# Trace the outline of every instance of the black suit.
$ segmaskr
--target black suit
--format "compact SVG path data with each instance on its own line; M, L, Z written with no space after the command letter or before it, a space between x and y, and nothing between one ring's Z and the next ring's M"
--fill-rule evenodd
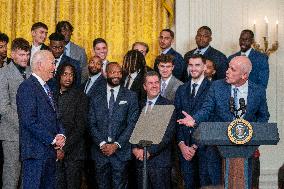
M173 138L175 134L175 129L176 119L175 112L174 112L169 123L165 133L161 142L158 144L151 145L148 149L150 156L147 162L147 168L148 172L149 184L151 189L169 189L171 186L171 169L172 157L171 155ZM136 162L137 167L137 171L138 187L142 187L142 172L143 162L138 160ZM170 105L173 103L166 98L159 96L154 106L157 105ZM146 105L146 101L142 101L144 107ZM133 147L137 147L135 144ZM145 112L140 112L143 113Z
M215 49L212 47L210 45L203 55L213 61L216 65L216 72L213 78L213 80L216 80L225 78L226 74L226 71L228 67L228 60L226 56L221 52L216 49ZM193 49L185 54L184 57L186 64L188 64L188 61L193 54L194 56L194 53L196 49ZM186 81L188 81L189 80L187 70L184 75Z
M84 93L77 89L73 88L65 91L61 94L56 95L56 101L58 105L58 116L62 123L65 131L66 140L66 144L63 148L64 154L64 159L57 162L57 189L63 188L62 189L68 188L69 189L73 188L75 189L79 189L81 184L81 174L83 166L83 161L85 158L85 147L84 136L86 124L87 116L88 102L87 97Z
M89 97L92 97L93 93L97 90L96 89L105 83L106 83L106 80L102 74L95 80L95 81L92 85L88 92L85 94ZM89 81L87 80L82 83L84 84L81 84L80 89L85 92L87 82Z

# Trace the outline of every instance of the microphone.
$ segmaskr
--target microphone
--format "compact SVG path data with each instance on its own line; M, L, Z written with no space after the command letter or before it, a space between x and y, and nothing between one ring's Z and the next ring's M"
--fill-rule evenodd
M230 109L230 112L234 114L235 112L234 102L234 98L232 97L230 97L229 105Z
M240 108L241 112L242 111L241 115L245 114L246 108L246 106L244 98L240 98L239 100Z

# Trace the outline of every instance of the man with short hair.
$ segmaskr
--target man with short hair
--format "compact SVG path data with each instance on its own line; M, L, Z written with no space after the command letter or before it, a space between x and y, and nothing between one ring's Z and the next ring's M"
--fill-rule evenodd
M61 21L57 23L56 28L56 32L59 33L63 34L65 38L65 42L64 53L65 55L80 62L80 67L83 68L87 66L87 56L85 50L85 49L70 41L74 29L70 22L66 21Z
M182 80L183 78L183 73L185 72L186 66L186 65L181 55L172 48L171 45L173 44L174 40L174 33L172 30L168 29L164 29L160 32L159 41L159 45L161 49L161 54L166 54L171 55L175 58L174 59L173 61L175 66L174 67L173 74L177 79ZM158 63L156 59L154 65L154 70L157 72L159 72L158 67Z
M91 98L89 116L89 129L92 139L92 159L95 160L96 170L96 177L99 189L128 189L128 180L127 168L128 162L131 157L131 147L129 140L138 118L139 109L138 104L137 95L132 91L121 86L122 70L119 64L115 62L109 62L106 69L107 82L96 88Z
M62 34L58 33L52 33L49 37L50 42L49 47L49 48L53 55L55 59L55 74L59 65L64 64L62 63L67 62L71 64L75 67L76 72L76 76L75 85L77 87L79 87L81 83L81 70L79 61L76 60L69 57L64 54L64 45L65 47L64 37ZM49 81L48 82L49 87L54 91L56 86L56 82L54 78Z
M171 177L172 159L171 155L172 145L172 141L174 137L175 131L175 113L173 113L162 140L159 144L154 144L147 148L147 172L148 182L149 188L154 189L171 189ZM158 73L154 71L150 71L145 74L143 83L144 89L147 94L147 98L141 101L142 108L145 107L145 112L141 110L141 114L145 113L151 110L156 106L161 105L172 105L171 101L165 98L160 95L160 85L161 81ZM143 187L143 180L142 182L143 174L143 162L144 156L143 149L136 145L133 145L132 152L136 158L137 180L138 187L139 189Z
M228 57L229 61L230 60L236 56L245 56L249 58L252 64L252 70L249 76L249 80L255 83L256 84L262 85L263 87L267 88L269 77L269 71L268 56L261 52L257 51L252 48L252 44L254 43L254 33L250 30L246 29L241 32L239 40L240 50L240 51Z
M228 69L226 73L226 79L222 80L215 81L210 88L207 96L202 106L202 108L191 116L184 112L185 118L178 120L178 123L191 127L201 122L205 122L209 120L211 114L214 113L214 121L219 122L230 122L235 119L230 110L230 104L229 102L231 97L233 97L237 103L241 97L245 100L246 108L246 113L242 117L246 120L250 122L268 122L270 116L268 111L265 88L252 82L248 79L250 73L252 69L252 65L248 57L244 56L236 56L230 61ZM252 180L252 171L253 170L249 169L248 182L249 180L249 186L251 186ZM235 107L238 108L240 104L235 103ZM251 158L249 158L249 168L251 165ZM220 170L221 166L217 169Z
M193 189L210 185L220 184L221 180L221 170L212 170L214 173L214 175L210 175L207 173L211 171L212 165L217 164L221 164L221 160L220 156L218 152L207 153L207 146L198 146L193 137L194 129L183 126L177 126L177 143L180 151L179 156L181 168L186 189ZM190 74L191 78L188 82L179 87L176 93L175 103L175 107L177 111L177 116L179 119L183 117L182 110L190 114L194 114L196 112L201 108L205 98L212 83L205 77L206 64L206 60L204 56L200 54L196 54L191 57L188 61L188 70ZM209 163L211 159L214 159L213 163Z
M54 60L52 53L46 50L40 50L34 54L33 60L31 65L32 71L32 75L20 85L16 96L18 117L19 117L20 135L22 170L22 189L42 189L44 188L55 189L55 169L56 159L60 160L63 157L57 156L56 151L62 149L65 143L65 138L62 126L58 119L57 108L54 101L53 95L46 82L52 78L55 69Z
M215 80L221 79L225 78L226 72L228 66L228 62L227 58L223 53L209 45L212 40L212 33L211 29L207 26L201 26L197 31L196 37L195 38L197 46L198 47L188 52L184 55L184 59L186 63L188 60L192 55L197 54L201 54L210 59L216 64L216 73L214 79ZM188 77L190 73L186 73L184 77Z
M172 73L175 65L174 64L173 59L174 61L174 57L170 55L162 54L163 55L159 55L156 60L157 60L158 64L159 73L161 77L161 96L162 96L173 102L174 100L176 91L180 85L184 84L174 76L173 75Z
M11 51L11 56L12 60L10 64L1 69L0 70L0 113L2 116L0 127L0 139L2 143L4 155L3 174L3 189L17 188L18 185L21 167L19 156L20 156L19 143L19 123L17 111L16 98L17 91L20 85L25 79L29 77L30 73L30 69L28 68L28 64L30 56L30 46L28 41L22 38L17 38L12 41Z
M132 50L137 50L141 52L144 56L145 57L149 51L149 47L147 43L138 41L138 42L133 43L132 48Z
M0 31L0 68L4 67L5 66L10 63L11 59L7 57L7 45L9 41L9 37L4 33L1 33Z
M106 76L106 67L109 62L107 59L108 51L108 46L106 40L102 38L97 38L93 41L93 45L94 55L100 57L102 61L102 70L103 76L107 77Z
M45 42L47 37L48 29L47 25L41 22L37 22L33 24L31 28L32 41L31 50L30 63L32 62L32 58L36 51L37 52L39 50L48 50L48 46L43 43Z
M214 80L214 76L216 73L216 64L210 59L206 58L206 68L204 73L207 78L211 81Z

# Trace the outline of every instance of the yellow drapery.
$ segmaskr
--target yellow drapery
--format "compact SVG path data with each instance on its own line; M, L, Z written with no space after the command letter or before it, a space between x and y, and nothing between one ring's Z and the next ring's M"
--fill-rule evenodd
M162 0L0 0L1 7L0 12L1 18L0 27L0 31L5 33L12 39L18 37L22 37L30 41L32 40L30 30L33 23L40 21L45 23L49 29L49 35L55 31L55 26L58 21L65 20L69 21L74 27L73 35L71 40L85 48L88 56L92 55L92 42L96 37L101 37L107 40L109 47L109 53L108 60L122 62L124 54L130 49L132 44L136 41L143 41L149 44L150 51L147 57L147 64L153 66L153 61L158 52L159 47L158 42L159 31L164 28L168 28L170 24L168 5ZM47 38L46 44L50 43Z

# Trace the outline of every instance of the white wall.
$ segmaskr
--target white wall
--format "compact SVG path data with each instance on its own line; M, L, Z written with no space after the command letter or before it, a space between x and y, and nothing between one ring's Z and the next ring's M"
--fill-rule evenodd
M198 28L203 25L207 25L212 29L213 37L212 46L224 52L227 56L239 50L238 39L242 29L253 29L253 21L256 20L256 41L263 43L264 27L264 16L267 16L269 21L269 39L275 41L275 22L279 19L279 42L280 46L277 52L271 55L269 59L270 69L270 76L267 94L269 109L271 115L270 122L277 122L280 136L281 139L277 146L263 146L260 148L261 152L261 173L260 188L266 189L273 188L277 188L277 173L278 169L284 162L284 99L284 24L284 0L221 0L176 0L176 19L174 29L176 33L176 50L182 54L196 47L194 39Z

